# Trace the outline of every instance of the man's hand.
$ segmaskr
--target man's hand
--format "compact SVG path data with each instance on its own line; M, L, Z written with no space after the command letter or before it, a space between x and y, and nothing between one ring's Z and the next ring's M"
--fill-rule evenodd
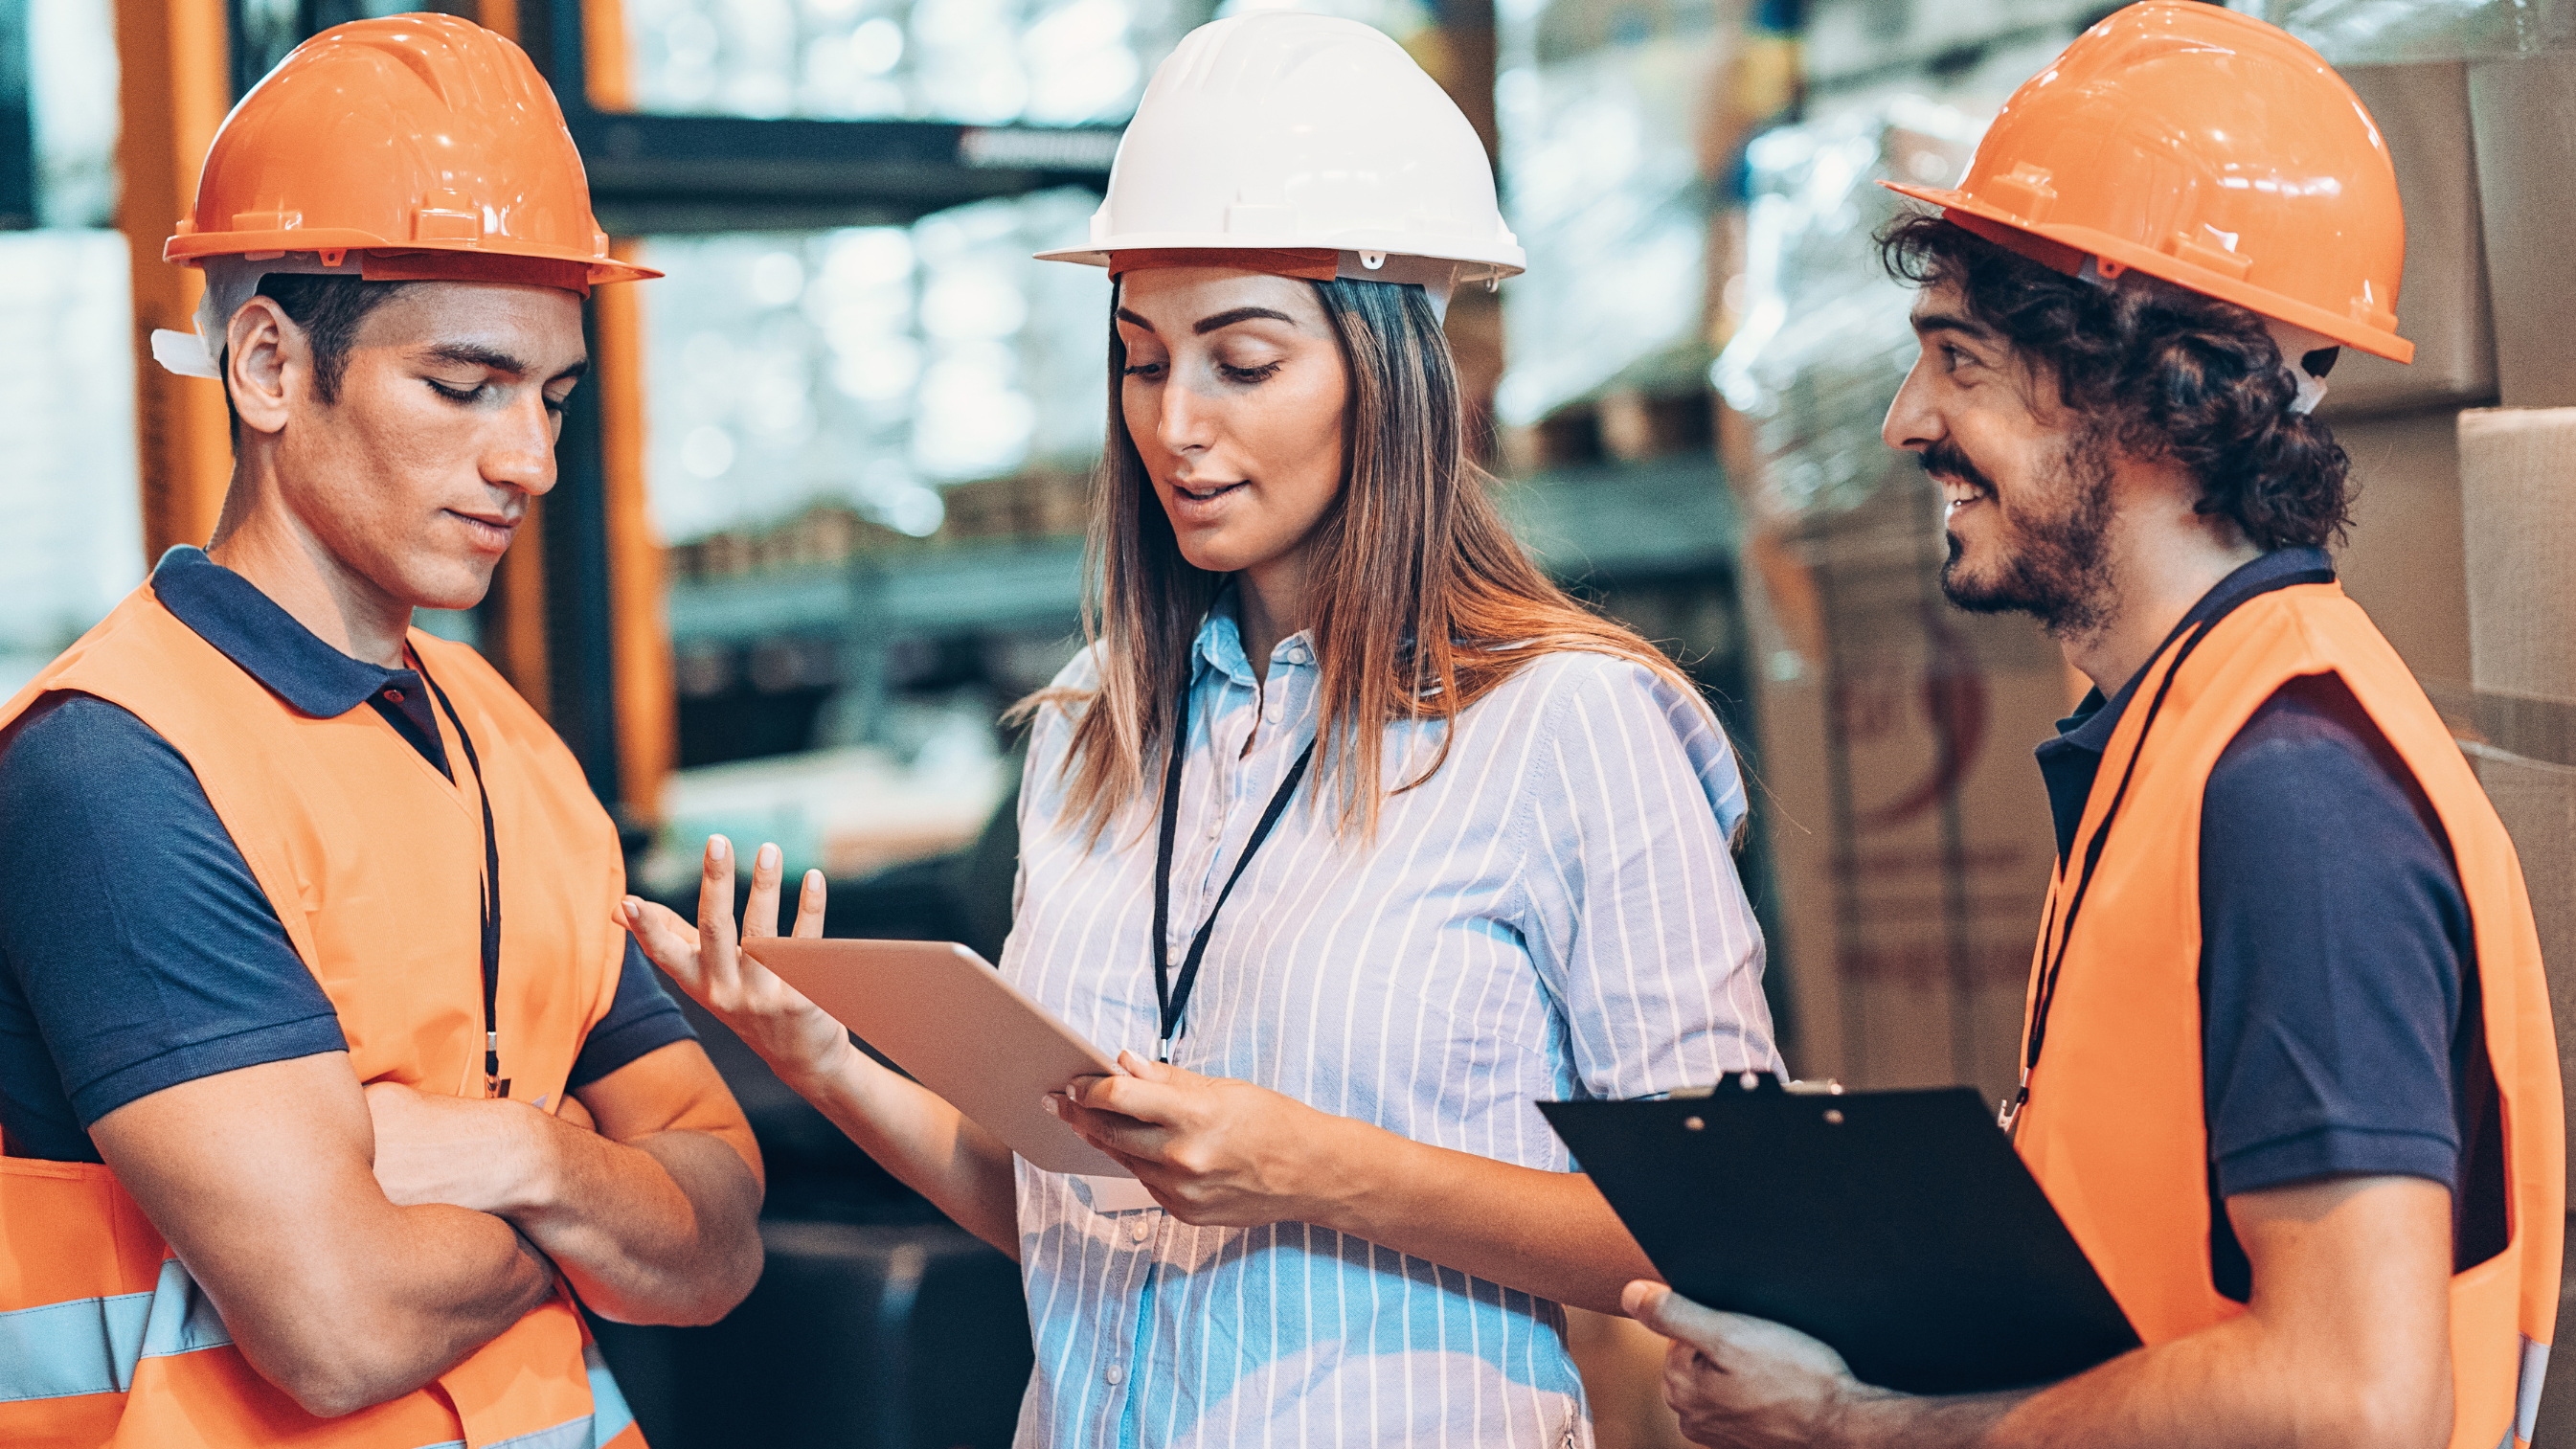
M234 1341L256 1369L314 1414L332 1417L390 1399L419 1387L518 1321L554 1291L552 1271L527 1241L497 1217L444 1204L397 1206L370 1173L372 1114L344 1051L238 1069L169 1087L109 1112L92 1129L101 1154L214 1303Z
M1836 1442L1832 1427L1850 1401L1876 1393L1852 1378L1842 1357L1822 1342L1777 1323L1709 1309L1653 1281L1639 1280L1626 1287L1622 1305L1631 1317L1671 1339L1665 1371L1666 1400L1677 1412L1685 1437L1698 1444L1733 1449L1793 1449Z
M723 1317L756 1283L763 1259L755 1224L762 1193L759 1154L737 1107L696 1042L676 1042L640 1058L561 1102L560 1116L514 1100L452 1098L382 1082L365 1089L376 1132L375 1177L396 1204L444 1204L494 1215L507 1221L555 1263L594 1310L619 1322L697 1324Z
M389 1200L399 1205L443 1203L503 1216L547 1197L541 1175L550 1163L550 1134L580 1130L527 1103L503 1099L469 1099L426 1093L393 1082L376 1082L364 1089L375 1132L374 1174Z
M2441 1184L2410 1176L2325 1178L2232 1196L2226 1206L2252 1268L2253 1290L2247 1310L2187 1336L2132 1352L2045 1389L1950 1397L1916 1397L1856 1384L1829 1348L1777 1324L1706 1310L1649 1283L1630 1284L1624 1301L1634 1316L1675 1338L1666 1391L1690 1438L1703 1445L1858 1449L2439 1449L2453 1430L2449 1327L2450 1198Z
M1173 1216L1192 1225L1257 1226L1280 1221L1327 1221L1344 1185L1334 1145L1352 1124L1250 1082L1210 1077L1122 1051L1117 1063L1126 1075L1080 1078L1065 1094L1048 1096L1047 1106L1084 1138L1127 1166Z

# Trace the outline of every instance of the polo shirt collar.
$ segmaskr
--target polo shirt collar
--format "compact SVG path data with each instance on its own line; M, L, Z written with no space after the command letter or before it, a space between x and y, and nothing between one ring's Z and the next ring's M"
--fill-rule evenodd
M212 561L202 549L182 544L167 551L152 574L152 588L162 604L199 636L300 712L319 718L337 718L389 687L404 689L407 696L420 689L416 670L389 669L349 656L319 638L244 577Z
M2148 670L2143 666L2107 703L2098 688L2089 691L2070 716L2057 722L2058 734L2040 744L2035 752L2050 798L2053 823L2060 857L2069 856L2103 756L2123 715ZM2214 622L2254 595L2280 585L2305 572L2333 577L2332 561L2322 548L2294 547L2266 553L2236 569L2201 598L2174 629L2177 636L2195 624Z
M2323 549L2302 546L2274 550L2244 564L2213 586L2191 609L2173 632L2178 635L2192 626L2222 618L2247 598L2268 589L2294 574L2316 570L2333 577L2332 559ZM2098 688L2090 690L2071 716L2058 722L2060 737L2097 755L2104 753L2128 703L2144 677L2148 666L2143 666L2106 705Z

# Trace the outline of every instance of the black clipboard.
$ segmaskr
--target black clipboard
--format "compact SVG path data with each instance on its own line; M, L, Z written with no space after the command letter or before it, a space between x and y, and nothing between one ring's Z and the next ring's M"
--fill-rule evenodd
M2140 1345L2134 1330L1973 1088L1823 1094L1789 1091L1769 1075L1747 1074L1700 1096L1628 1101L1543 1102L1538 1105L1667 1282L1686 1296L1711 1307L1785 1323L1836 1348L1861 1382L1912 1393L1974 1392L2053 1383Z

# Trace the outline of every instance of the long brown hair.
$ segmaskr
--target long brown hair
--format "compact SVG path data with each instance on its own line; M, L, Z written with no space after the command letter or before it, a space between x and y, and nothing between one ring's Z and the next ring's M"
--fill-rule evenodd
M1375 833L1385 724L1433 718L1447 724L1543 654L1587 650L1637 662L1699 701L1697 686L1636 633L1585 608L1547 580L1511 536L1487 494L1491 479L1467 457L1465 421L1452 358L1438 318L1420 286L1333 279L1311 283L1338 338L1350 382L1343 487L1312 535L1307 604L1322 686L1317 775L1339 795L1338 829ZM1094 488L1082 623L1101 675L1096 690L1040 689L1012 709L1018 719L1055 704L1073 719L1068 806L1095 841L1126 803L1145 796L1146 766L1168 748L1196 633L1230 575L1199 569L1185 558L1124 422L1120 391L1127 357L1113 320L1108 344L1108 433ZM1438 756L1395 794L1427 782L1445 762L1451 734L1444 729Z

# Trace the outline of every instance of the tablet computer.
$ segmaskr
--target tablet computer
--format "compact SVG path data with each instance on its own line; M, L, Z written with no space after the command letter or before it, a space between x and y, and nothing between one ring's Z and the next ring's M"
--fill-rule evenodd
M1658 1270L1677 1291L1707 1306L1785 1323L1834 1347L1862 1382L1913 1393L1958 1393L2040 1385L2086 1370L2140 1344L2130 1324L1973 1088L1812 1094L1788 1091L1772 1076L1749 1073L1698 1097L1538 1104Z
M915 1079L997 1137L1016 1154L1043 1170L1083 1176L1133 1178L1126 1170L1040 1106L1041 1098L1081 1076L1117 1074L1111 1059L1014 986L975 952L959 943L771 937L743 940L742 951L786 981Z

